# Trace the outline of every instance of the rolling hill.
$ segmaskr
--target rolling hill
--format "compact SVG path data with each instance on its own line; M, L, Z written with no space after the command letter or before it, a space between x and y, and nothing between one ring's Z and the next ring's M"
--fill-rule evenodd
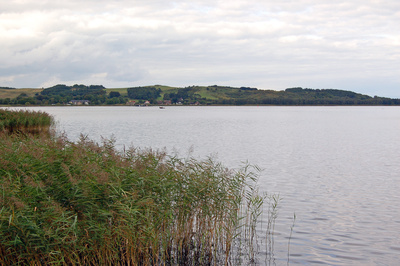
M106 88L101 85L91 85L89 86L76 84L72 86L60 84L48 88L36 89L20 89L4 87L0 87L0 104L5 105L43 105L66 104L83 100L92 105L124 105L128 102L158 104L201 105L400 105L400 99L394 99L375 96L373 97L350 91L334 89L314 89L297 87L293 88L289 88L283 91L267 90L260 90L256 88L246 87L234 87L213 85L211 86L199 86L177 87L158 85L124 88Z

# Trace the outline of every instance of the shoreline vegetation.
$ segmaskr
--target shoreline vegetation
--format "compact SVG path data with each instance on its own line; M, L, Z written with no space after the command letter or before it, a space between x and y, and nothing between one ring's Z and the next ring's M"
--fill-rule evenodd
M400 105L400 99L395 99L384 97L375 96L373 97L349 91L334 89L316 89L296 87L287 89L283 91L267 90L261 90L256 88L246 87L234 87L213 85L211 86L190 86L185 88L158 85L124 88L106 88L101 85L90 85L76 84L71 86L59 84L48 88L36 89L19 89L7 87L0 87L0 105L8 106L35 105L126 105L130 106L157 105L290 105L288 106L309 105Z
M229 170L210 158L200 161L192 158L182 159L169 155L162 151L131 149L119 151L115 148L113 140L104 140L100 145L83 136L75 143L68 140L65 136L54 134L52 117L41 112L0 110L0 265L46 265L50 264L63 265L239 265L257 261L259 220L266 204L268 208L268 221L262 221L268 227L263 230L263 239L267 243L273 243L272 238L277 211L278 196L259 195L257 183L257 167L246 166L239 170ZM272 254L272 246L267 245Z
M0 132L7 134L48 134L50 131L50 127L53 123L53 118L48 114L44 112L39 111L35 112L27 110L12 111L0 109Z

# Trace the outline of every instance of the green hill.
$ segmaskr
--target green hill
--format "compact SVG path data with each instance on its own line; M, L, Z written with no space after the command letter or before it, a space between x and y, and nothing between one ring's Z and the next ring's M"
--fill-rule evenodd
M170 86L158 85L123 88L106 88L101 85L77 85L69 86L60 84L48 88L40 89L16 89L4 87L0 87L0 104L7 105L40 105L78 103L84 102L91 105L124 105L128 102L134 102L138 104L142 104L148 101L152 104L207 105L400 105L400 99L394 99L377 96L373 97L354 92L334 89L314 89L297 87L293 88L289 88L283 91L265 90L260 90L256 88L220 86L217 85L207 86L172 87Z

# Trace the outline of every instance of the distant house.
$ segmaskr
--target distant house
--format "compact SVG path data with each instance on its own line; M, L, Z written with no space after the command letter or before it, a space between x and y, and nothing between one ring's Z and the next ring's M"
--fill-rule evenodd
M126 105L133 106L135 105L136 101L130 100L126 103Z
M90 101L88 100L71 100L69 103L73 105L89 105L90 103Z
M171 100L164 100L162 101L157 101L157 104L160 105L171 105L172 104Z
M146 106L151 104L150 103L148 100L144 102L144 106L145 104Z

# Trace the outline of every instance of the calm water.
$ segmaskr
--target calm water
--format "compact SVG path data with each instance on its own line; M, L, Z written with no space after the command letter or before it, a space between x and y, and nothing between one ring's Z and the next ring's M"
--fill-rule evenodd
M274 253L266 260L262 259L265 252L261 247L259 264L282 265L300 265L400 265L400 107L168 107L163 110L155 107L34 107L54 115L58 123L58 129L64 131L71 140L76 140L81 132L98 141L103 137L114 137L119 148L132 145L138 147L166 148L171 153L178 153L184 158L191 150L193 156L202 158L212 155L229 167L235 168L247 161L264 169L260 176L261 191L278 194L282 198L276 223L274 241ZM288 258L288 241L294 213L296 217Z

